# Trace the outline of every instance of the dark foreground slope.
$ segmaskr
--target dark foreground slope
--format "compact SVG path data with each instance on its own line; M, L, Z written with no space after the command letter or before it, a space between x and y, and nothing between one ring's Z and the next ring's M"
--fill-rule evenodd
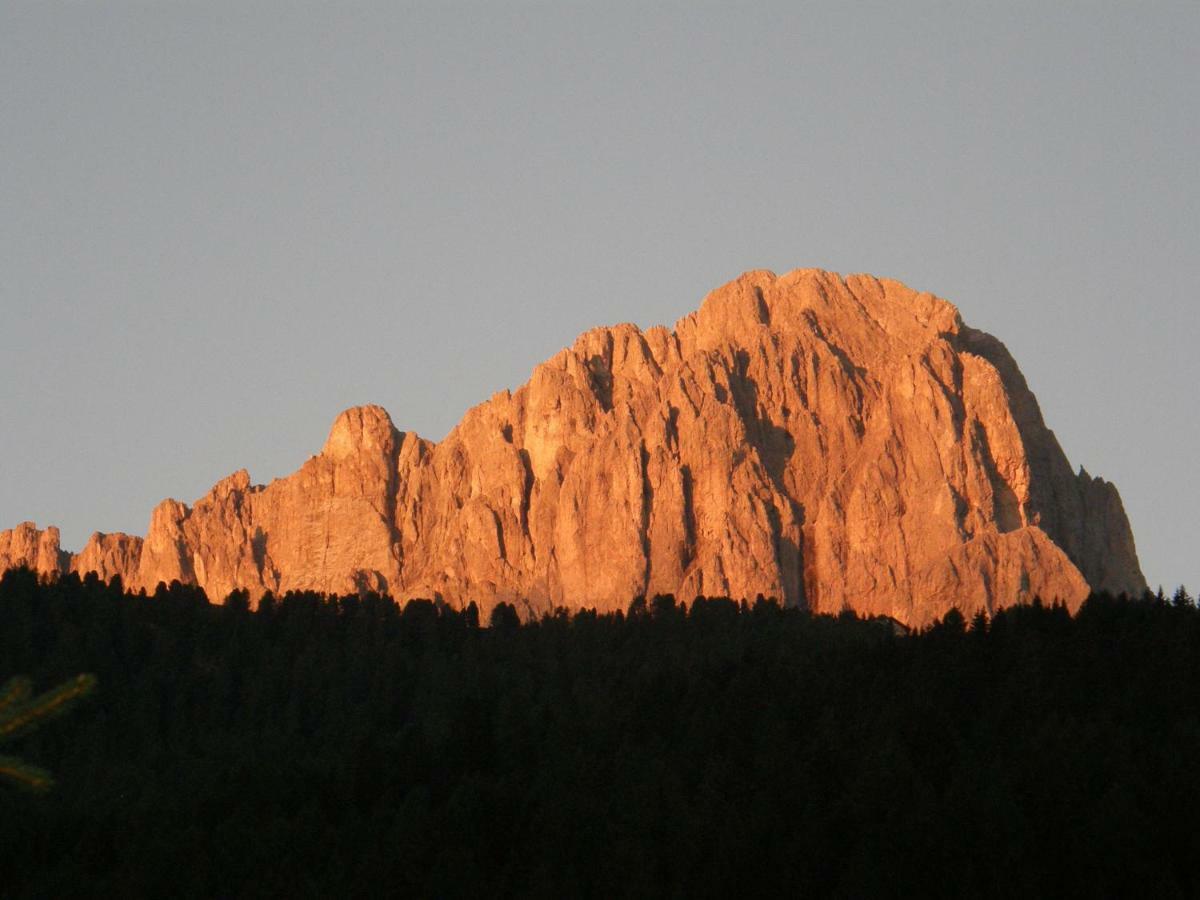
M53 585L17 570L0 581L0 679L25 672L42 688L82 670L98 674L101 692L88 704L15 746L15 753L54 769L60 786L46 798L0 790L0 896L248 896L725 895L758 891L803 896L1189 896L1200 889L1200 614L1190 606L1091 598L1073 619L1063 609L1023 605L967 625L955 614L925 633L902 638L886 623L711 600L684 610L663 601L609 616L581 613L482 629L472 615L417 602L401 611L387 600L294 595L251 612L236 599L220 608L186 586L143 598L72 575Z

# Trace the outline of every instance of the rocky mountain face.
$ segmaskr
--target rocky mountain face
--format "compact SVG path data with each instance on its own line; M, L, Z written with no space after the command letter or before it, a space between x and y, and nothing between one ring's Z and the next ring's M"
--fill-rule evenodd
M623 325L590 331L534 371L528 384L476 406L440 444L397 430L383 408L365 405L339 414L323 449L292 475L254 486L244 470L227 477L192 506L168 499L154 510L146 537L95 534L78 555L61 552L57 530L25 523L0 535L0 568L25 563L45 573L89 570L146 590L174 579L200 585L214 600L244 588L254 597L298 588L341 593L369 589L489 607L507 600L529 615L557 607L624 608L636 594L771 596L820 611L858 610L921 626L956 606L968 615L1040 597L1077 606L1092 588L1137 593L1145 588L1129 525L1115 486L1071 468L1011 356L997 339L964 325L952 304L892 281L803 269L781 276L756 270L719 289L671 330Z

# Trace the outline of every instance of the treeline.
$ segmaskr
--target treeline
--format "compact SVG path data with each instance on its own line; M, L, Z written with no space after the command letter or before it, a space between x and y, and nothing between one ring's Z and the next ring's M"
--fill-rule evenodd
M1193 896L1200 891L1200 616L1190 600L1091 598L1076 616L1037 603L966 622L956 613L922 633L903 636L889 623L710 598L683 606L666 597L634 603L625 614L561 613L524 625L502 610L485 629L476 614L416 601L401 609L386 598L292 594L251 610L241 595L220 606L178 583L147 598L74 575L47 584L19 569L0 580L0 679L27 674L41 690L88 671L100 687L84 705L23 739L13 752L54 772L59 785L46 796L0 788L0 896L705 896L760 895L872 897Z

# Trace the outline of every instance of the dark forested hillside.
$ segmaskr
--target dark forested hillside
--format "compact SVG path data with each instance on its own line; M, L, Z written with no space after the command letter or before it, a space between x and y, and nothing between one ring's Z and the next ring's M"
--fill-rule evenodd
M43 584L29 571L13 570L0 580L0 680L27 674L41 690L83 672L95 673L99 688L83 705L13 745L13 752L54 772L59 785L43 796L0 787L0 896L143 895L202 896L536 895L1047 896L1190 896L1200 892L1200 617L1189 601L1090 599L1074 619L1060 608L1026 605L966 624L955 614L921 635L901 636L886 621L817 617L762 601L748 608L723 599L635 602L626 615L565 614L522 625L504 606L486 629L475 616L417 600L401 610L387 598L290 595L251 611L241 596L220 607L179 584L146 597L73 576Z

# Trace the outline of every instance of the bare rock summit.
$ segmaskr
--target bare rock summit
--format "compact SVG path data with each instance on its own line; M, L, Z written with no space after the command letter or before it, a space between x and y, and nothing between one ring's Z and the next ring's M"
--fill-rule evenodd
M824 612L849 608L922 626L955 607L968 615L1041 597L1076 607L1092 589L1135 593L1145 588L1128 522L1115 486L1071 468L1011 356L997 339L966 326L951 303L892 281L802 269L780 276L756 270L717 290L672 330L621 325L590 331L534 370L528 384L474 407L440 444L396 430L386 411L372 405L339 414L322 451L289 477L254 486L244 470L227 477L191 506L167 499L154 510L146 537L95 534L79 555L61 552L57 530L24 523L0 534L0 569L25 563L46 574L91 571L145 590L175 579L199 585L215 600L233 591L388 591L399 599L436 596L452 604L512 602L527 615L562 607L623 608L638 594L769 596Z

